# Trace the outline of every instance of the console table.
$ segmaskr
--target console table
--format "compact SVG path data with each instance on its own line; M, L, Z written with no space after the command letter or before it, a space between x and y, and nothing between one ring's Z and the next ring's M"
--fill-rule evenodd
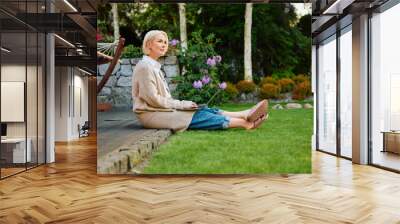
M400 154L400 131L384 131L380 133L383 133L383 148L382 152L390 152L398 154Z
M30 162L31 160L31 140L30 138L24 139L26 138L7 138L5 139L1 139L1 156L3 161L4 159L6 163L21 163ZM28 143L25 152L25 140L27 140L26 142Z

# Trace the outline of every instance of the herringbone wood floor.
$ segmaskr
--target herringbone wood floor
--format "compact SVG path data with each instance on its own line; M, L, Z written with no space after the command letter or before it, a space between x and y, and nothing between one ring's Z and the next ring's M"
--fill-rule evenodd
M348 161L317 152L313 153L313 175L248 175L224 176L96 176L96 142L94 136L77 142L57 145L56 163L40 167L7 179L0 181L0 223L173 223L382 223L400 223L400 175L372 167L353 165Z

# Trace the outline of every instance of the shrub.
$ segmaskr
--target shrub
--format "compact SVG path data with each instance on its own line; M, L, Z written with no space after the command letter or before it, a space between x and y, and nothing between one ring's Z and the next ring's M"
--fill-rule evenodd
M269 83L270 84L278 85L278 81L275 79L271 77L266 77L262 78L259 84L260 88L261 87L265 84Z
M232 99L236 97L239 93L239 92L235 85L229 82L227 82L227 86L225 90L226 94L227 94L229 99Z
M173 96L181 100L190 100L200 104L207 103L211 98L210 106L219 104L226 101L227 97L225 91L220 91L225 89L226 84L222 87L218 76L222 67L222 57L216 53L215 48L214 50L215 45L218 41L213 34L209 34L206 38L201 37L201 32L192 32L192 36L188 43L188 48L184 51L178 43L176 46L179 50L177 54L180 65L185 68L185 73L178 78L175 78L174 81L177 85L175 91L173 92Z
M142 49L140 47L136 47L133 45L129 45L125 46L122 53L121 58L138 58L143 56Z
M286 93L292 91L295 85L295 83L292 79L286 78L282 78L284 79L278 80L278 82L282 93Z
M310 81L307 80L301 83L297 84L293 91L293 95L292 98L296 100L303 100L307 97L312 95L311 86L311 85Z
M272 77L277 80L279 79L286 78L291 78L295 75L294 74L293 72L289 70L284 70L286 71L277 71L272 74Z
M237 90L241 93L250 93L254 91L255 91L256 87L256 84L255 86L254 82L246 80L241 80L243 81L238 82L236 85Z
M306 81L310 81L310 80L309 76L302 74L300 74L296 76L291 79L296 83L294 84L298 84L303 82Z
M274 99L278 98L280 93L280 89L278 85L273 84L269 83L267 83L263 85L260 90L260 98L265 99L275 98Z

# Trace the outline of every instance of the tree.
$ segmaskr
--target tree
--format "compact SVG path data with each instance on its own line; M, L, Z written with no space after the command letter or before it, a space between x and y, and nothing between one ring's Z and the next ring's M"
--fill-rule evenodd
M179 7L180 28L180 33L181 45L182 49L186 50L188 46L187 45L187 36L186 19L186 4L184 3L178 3Z
M113 21L114 38L114 41L118 41L120 37L119 27L119 23L118 8L118 4L116 3L112 3L112 7Z
M245 15L244 36L244 79L250 81L254 80L253 79L252 74L252 67L251 48L251 36L252 16L252 12L253 4L251 3L246 3Z

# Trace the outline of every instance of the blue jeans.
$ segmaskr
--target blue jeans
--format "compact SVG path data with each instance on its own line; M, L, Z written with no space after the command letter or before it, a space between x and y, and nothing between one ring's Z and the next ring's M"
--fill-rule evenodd
M210 130L225 129L229 127L230 118L225 116L221 114L222 111L218 109L214 108L209 108L205 107L200 109L196 111L188 128L189 129L197 129Z

